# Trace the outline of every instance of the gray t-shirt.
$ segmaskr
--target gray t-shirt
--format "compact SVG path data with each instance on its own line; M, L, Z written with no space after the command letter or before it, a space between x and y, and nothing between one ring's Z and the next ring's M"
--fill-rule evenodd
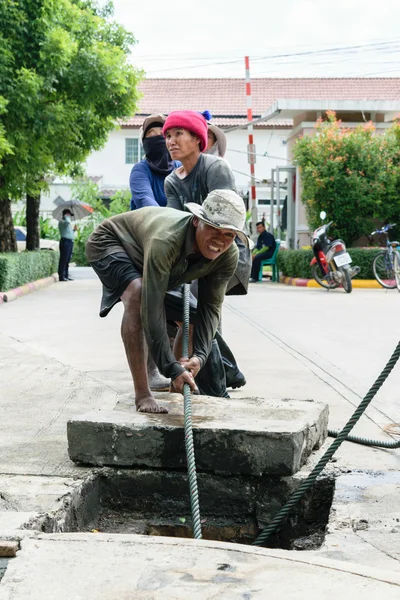
M211 191L218 189L230 189L236 191L234 176L229 164L224 160L218 157L211 155L201 154L193 170L183 179L179 178L174 170L165 180L164 186L168 207L180 210L184 210L184 205L189 202L193 202L201 205Z

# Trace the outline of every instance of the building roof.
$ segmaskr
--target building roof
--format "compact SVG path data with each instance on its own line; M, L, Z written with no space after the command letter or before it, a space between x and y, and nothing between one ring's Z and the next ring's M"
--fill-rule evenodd
M214 124L223 127L241 125L247 122L246 115L247 111L245 79L223 78L219 79L197 78L195 79L147 79L140 83L139 88L143 95L139 102L139 109L136 115L119 123L124 127L139 127L145 116L160 112L166 114L172 111L185 109L202 111L207 109L212 113ZM274 102L280 99L323 100L366 100L394 101L400 99L400 78L392 78L256 78L251 81L253 118L261 117ZM265 127L291 127L292 120L277 117L259 126Z

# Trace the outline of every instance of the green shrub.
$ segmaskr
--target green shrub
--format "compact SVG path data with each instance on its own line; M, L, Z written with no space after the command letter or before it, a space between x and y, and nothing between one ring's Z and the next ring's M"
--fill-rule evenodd
M16 253L6 253L0 254L0 291L6 291L35 280L50 276L53 273L57 272L59 257L59 253L47 250Z
M310 263L313 257L313 250L281 250L278 254L278 266L281 273L285 276L303 278L312 278ZM375 255L383 249L379 248L350 248L348 251L352 258L352 266L360 266L360 272L355 279L375 279L371 268Z
M103 215L95 212L83 223L78 223L78 229L75 235L73 253L72 258L72 262L75 262L79 266L88 266L89 264L87 261L85 253L86 244L89 237L94 230L103 219Z
M41 215L39 218L40 238L42 239L59 240L60 238L58 227L52 226L50 218L43 218Z
M320 225L320 211L326 211L329 221L334 221L329 233L334 237L339 237L345 241L348 246L371 230L371 221L382 223L400 222L400 123L396 123L379 135L375 135L375 127L371 122L362 124L354 128L345 128L333 111L326 111L327 120L318 119L316 126L316 135L306 135L296 140L293 151L295 164L300 167L302 186L302 200L305 206L311 231Z

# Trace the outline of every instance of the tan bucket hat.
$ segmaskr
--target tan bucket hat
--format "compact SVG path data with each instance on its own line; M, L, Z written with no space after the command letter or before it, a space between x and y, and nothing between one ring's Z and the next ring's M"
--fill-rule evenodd
M187 203L184 208L191 212L197 217L209 225L215 228L226 229L230 229L235 232L246 245L249 246L249 239L246 234L244 229L245 225L246 213L244 202L242 198L234 191L225 189L226 190L215 190L209 193L202 205L195 203Z
M225 156L227 144L226 136L224 132L220 128L208 121L207 122L208 130L212 132L215 136L218 150L218 154L221 158Z

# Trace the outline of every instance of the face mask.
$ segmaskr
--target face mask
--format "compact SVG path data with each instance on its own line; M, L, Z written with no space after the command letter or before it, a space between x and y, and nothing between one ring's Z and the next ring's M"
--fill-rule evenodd
M67 223L70 223L71 221L71 217L67 215L66 214L64 218Z
M146 160L153 171L162 174L170 174L174 168L174 164L166 147L164 136L154 136L143 139L143 145Z

